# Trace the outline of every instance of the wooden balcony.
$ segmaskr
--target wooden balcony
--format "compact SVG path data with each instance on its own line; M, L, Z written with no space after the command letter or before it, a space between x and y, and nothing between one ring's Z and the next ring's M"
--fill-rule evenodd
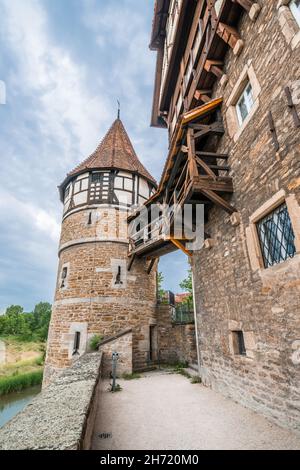
M209 210L214 204L231 214L236 211L229 201L230 196L233 192L233 186L228 163L228 155L219 153L216 150L218 138L223 135L224 131L220 110L222 98L211 101L187 113L183 114L177 126L158 190L155 195L146 202L146 207L150 210L151 204L161 204L165 206L184 209L185 204L197 205L203 203L205 220L207 220ZM131 255L144 256L151 258L157 257L179 248L188 253L184 245L192 239L183 238L179 239L173 234L174 214L171 209L167 220L157 220L142 227L132 236Z

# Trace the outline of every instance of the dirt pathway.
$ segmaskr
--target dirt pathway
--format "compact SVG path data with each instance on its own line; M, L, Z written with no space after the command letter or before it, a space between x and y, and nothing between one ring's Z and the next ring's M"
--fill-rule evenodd
M119 380L122 391L114 394L107 391L109 383L104 381L96 423L93 442L93 449L112 450L129 450L133 449L160 450L176 449L180 450L195 449L300 449L300 436L274 425L255 413L225 398L200 384L191 384L189 380L181 375L155 372L146 374L142 378L129 381ZM111 433L111 437L105 437L105 433Z

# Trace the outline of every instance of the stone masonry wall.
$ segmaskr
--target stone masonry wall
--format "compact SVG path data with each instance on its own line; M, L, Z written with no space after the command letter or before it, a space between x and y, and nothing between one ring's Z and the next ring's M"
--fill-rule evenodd
M239 225L232 226L228 215L216 206L211 210L206 230L214 241L214 246L210 249L203 248L193 256L193 262L203 382L237 401L263 414L281 425L300 430L300 367L298 358L300 353L300 252L299 244L300 228L300 177L299 128L296 128L285 95L284 88L289 85L297 110L300 115L300 78L299 46L287 42L279 20L278 1L273 0L260 3L263 9L254 23L245 12L238 29L244 42L244 48L239 56L234 56L232 49L228 52L224 69L229 80L224 86L219 82L214 91L213 97L224 96L222 111L226 131L218 147L220 153L229 153L230 174L233 178L234 192L231 202L238 211L241 220ZM251 215L280 192L291 204L289 208L293 223L297 253L295 257L275 266L266 269L255 259L261 255L253 249ZM254 113L240 135L234 133L229 106L231 93L246 67L256 75L257 100ZM235 355L232 346L232 332L236 330L243 330L247 356ZM268 123L268 111L272 112L280 147L278 153L274 148Z
M172 307L167 304L159 304L157 307L158 343L158 348L161 362L165 363L186 362L190 364L196 364L197 362L196 342L195 333L195 328L194 324L176 324L172 323Z
M104 343L100 344L99 351L103 352L102 369L102 373L103 377L111 377L112 367L112 353L116 351L119 355L117 363L117 377L120 377L124 374L131 374L133 370L132 361L132 330L128 330L120 334L120 336L109 338L111 339L106 339Z
M89 450L90 448L97 406L100 393L99 387L100 381L101 360L102 354L98 352L84 355L71 367L64 370L52 383L18 414L0 429L0 450Z
M70 365L73 359L73 349L75 332L80 331L80 355L88 350L91 337L95 334L105 337L113 335L129 327L133 329L132 336L133 368L141 368L146 366L149 348L149 338L150 324L155 323L156 289L156 267L154 266L150 274L147 273L148 261L136 259L128 272L128 243L112 237L112 222L107 225L94 228L97 238L86 237L88 215L91 210L84 210L70 215L63 222L61 239L63 248L60 252L57 285L50 326L46 362L44 384L48 384L61 369ZM116 217L111 215L109 209L105 209L98 218L93 215L92 220L96 226L105 212L110 222ZM67 277L65 281L65 287L61 288L61 274L64 266L67 267ZM121 267L121 283L117 284L118 267ZM120 213L111 208L112 212Z

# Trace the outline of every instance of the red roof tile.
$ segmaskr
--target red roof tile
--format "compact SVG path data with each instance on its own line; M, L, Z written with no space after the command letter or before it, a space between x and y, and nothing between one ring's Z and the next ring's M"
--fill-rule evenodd
M156 184L155 180L142 164L137 156L127 133L121 120L120 119L116 119L101 142L93 153L85 160L71 171L68 175L68 179L73 176L86 170L105 168L114 168L138 173L142 176Z

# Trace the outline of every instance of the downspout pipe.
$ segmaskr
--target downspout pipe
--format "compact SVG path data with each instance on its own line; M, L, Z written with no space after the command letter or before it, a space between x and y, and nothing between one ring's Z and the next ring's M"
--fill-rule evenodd
M198 372L200 378L201 376L201 362L200 349L198 331L197 317L196 306L195 291L195 287L193 271L193 266L190 267L192 267L191 271L192 275L192 284L193 302L194 316L195 332L196 342L197 358Z

